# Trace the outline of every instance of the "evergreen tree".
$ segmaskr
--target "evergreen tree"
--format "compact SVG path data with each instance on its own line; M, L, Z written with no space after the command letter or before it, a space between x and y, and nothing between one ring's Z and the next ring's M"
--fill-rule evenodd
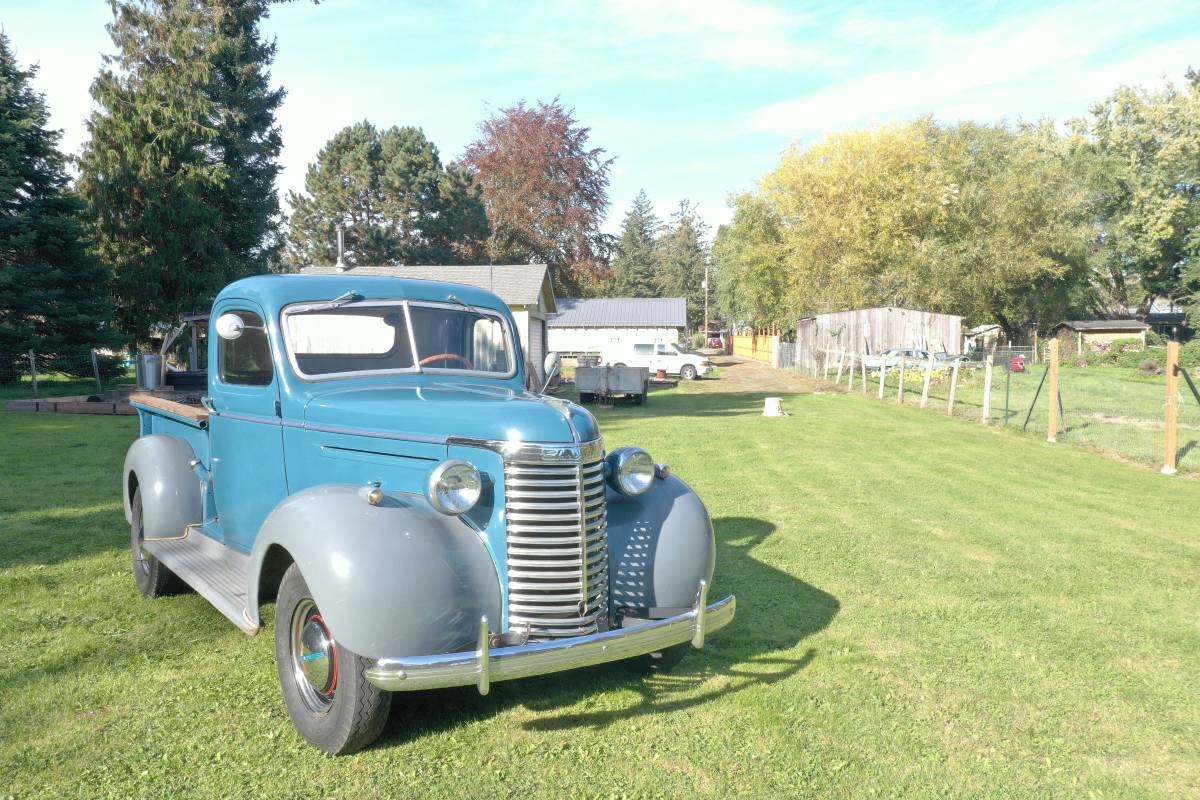
M484 207L468 173L454 164L443 167L437 149L417 127L394 127L380 132L366 120L339 131L318 154L317 162L309 166L303 195L290 194L293 211L288 244L288 262L297 266L315 263L333 263L336 258L336 228L340 223L345 229L345 261L349 264L443 264L476 263L483 260L488 229Z
M267 0L113 0L114 20L107 28L118 52L107 58L90 91L97 106L87 124L91 135L82 155L80 183L95 229L97 255L113 267L113 287L118 325L141 341L148 337L150 326L207 306L225 282L272 268L276 255L275 231L279 210L273 187L280 141L274 115L284 92L270 89L267 70L275 45L262 42L257 27L268 11Z
M0 254L0 382L9 382L28 367L22 355L35 349L44 368L90 371L87 348L113 344L113 336L107 328L109 304L105 296L106 270L86 252L78 198L68 191L64 157L56 148L60 133L47 128L48 113L43 96L31 87L36 68L21 69L6 36L0 32Z
M616 245L612 266L611 295L625 297L652 297L658 294L657 273L659 255L656 241L661 225L644 190L641 190L622 221L621 233Z
M703 283L710 260L710 251L705 239L708 228L698 215L693 204L684 199L659 239L660 264L658 286L661 297L686 297L689 329L696 330L703 324L704 310L704 292Z

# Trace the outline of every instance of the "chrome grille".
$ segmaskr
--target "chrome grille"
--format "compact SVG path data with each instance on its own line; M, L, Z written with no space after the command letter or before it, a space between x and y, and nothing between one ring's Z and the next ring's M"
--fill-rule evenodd
M606 511L602 452L598 445L582 447L583 463L576 457L569 463L540 461L527 450L505 459L505 504L507 532L509 628L520 631L528 627L531 639L549 639L585 635L607 627L608 591Z

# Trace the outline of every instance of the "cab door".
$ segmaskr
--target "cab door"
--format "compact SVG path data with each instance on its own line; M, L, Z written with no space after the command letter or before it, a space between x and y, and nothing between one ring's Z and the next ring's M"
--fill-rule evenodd
M677 374L680 369L681 358L675 350L666 344L660 342L655 345L656 354L655 363L655 369L661 369L670 374Z
M210 358L210 413L211 474L221 534L226 544L240 551L249 552L262 522L287 493L279 394L280 381L275 369L270 339L261 309L247 302L229 301L214 311L214 320L225 314L236 314L244 323L240 335L232 339L222 338L214 332L210 338L216 351L216 358Z

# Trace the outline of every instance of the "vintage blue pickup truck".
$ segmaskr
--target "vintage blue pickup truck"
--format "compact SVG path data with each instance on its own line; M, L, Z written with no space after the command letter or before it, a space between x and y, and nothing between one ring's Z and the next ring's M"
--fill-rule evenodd
M734 618L734 597L708 602L716 549L707 509L690 487L638 447L606 451L591 413L527 384L525 361L509 310L495 294L461 284L336 274L252 277L232 284L219 293L210 315L207 394L178 398L135 394L141 433L126 455L122 489L137 587L147 598L166 593L181 579L248 634L261 630L260 605L275 600L274 629L278 673L286 706L300 734L326 753L348 753L372 743L383 727L394 692L471 685L486 694L491 683L630 658L664 666Z

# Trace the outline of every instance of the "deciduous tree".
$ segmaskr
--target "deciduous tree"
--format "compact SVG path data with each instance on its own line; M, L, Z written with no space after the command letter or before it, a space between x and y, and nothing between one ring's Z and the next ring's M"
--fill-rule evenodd
M605 158L603 148L589 147L590 129L579 125L572 112L557 100L528 107L523 101L479 123L479 138L468 146L462 159L481 187L491 229L488 252L495 261L535 262L550 265L558 293L565 297L595 291L606 279L609 238L599 230L608 206L608 185L612 159Z

